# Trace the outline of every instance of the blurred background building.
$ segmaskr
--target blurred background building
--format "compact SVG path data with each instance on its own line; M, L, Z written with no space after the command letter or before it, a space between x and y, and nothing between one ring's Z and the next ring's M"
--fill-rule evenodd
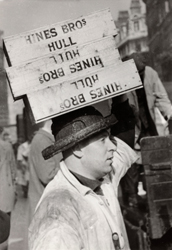
M166 89L170 99L172 102L172 35L172 0L131 0L130 6L129 10L118 11L118 17L115 23L118 29L119 34L116 38L116 43L120 53L121 58L125 60L125 57L135 52L140 52L145 55L146 60L148 65L154 68L158 73ZM144 9L142 3L146 4Z
M142 6L140 0L131 0L130 9L125 11L119 11L117 22L116 20L115 23L118 29L119 34L116 38L116 42L122 59L125 59L125 57L137 51L140 52L147 54L149 50L147 40L148 39L147 35L148 35L146 23L146 15L143 11Z
M146 5L146 19L148 30L148 44L152 57L152 66L157 70L163 81L172 81L172 0L143 0L143 1Z
M0 126L6 127L5 128L6 132L9 134L9 138L13 144L17 142L21 143L27 140L28 135L31 124L30 120L29 120L25 111L23 101L21 100L17 101L14 106L14 101L8 84L5 72L4 57L2 42L3 31L0 31Z

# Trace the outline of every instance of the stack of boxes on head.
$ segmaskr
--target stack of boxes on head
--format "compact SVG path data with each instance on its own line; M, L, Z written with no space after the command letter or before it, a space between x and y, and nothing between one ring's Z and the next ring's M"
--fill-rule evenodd
M7 76L14 100L22 98L32 118L34 124L82 107L102 101L142 86L134 61L130 60L126 62L122 62L117 47L116 49L115 38L117 31L109 9L105 9L86 16L71 20L65 21L36 29L17 35L5 38L3 42L3 48L9 66L6 70Z

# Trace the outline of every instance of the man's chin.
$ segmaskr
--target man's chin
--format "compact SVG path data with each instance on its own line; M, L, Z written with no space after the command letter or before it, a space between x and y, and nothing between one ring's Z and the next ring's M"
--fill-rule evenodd
M112 165L113 164L109 165L106 172L107 172L107 174L111 172L113 168L112 169Z

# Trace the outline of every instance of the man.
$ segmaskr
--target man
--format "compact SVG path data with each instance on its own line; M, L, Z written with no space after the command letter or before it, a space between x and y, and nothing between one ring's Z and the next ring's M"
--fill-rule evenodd
M151 68L145 64L145 60L144 56L140 53L134 53L125 59L134 59L139 74L143 84L143 88L127 93L129 100L130 105L134 108L134 112L136 117L135 136L135 142L133 145L134 149L140 154L140 140L147 136L158 136L158 128L156 122L156 115L155 110L158 109L164 118L167 122L172 115L172 106L165 89L156 71ZM134 164L129 170L122 180L123 193L125 197L127 197L129 205L137 207L139 204L142 205L142 201L137 194L138 190L138 185L139 179L141 180L139 172L143 171L142 166L140 161L140 164Z
M43 154L46 159L62 151L63 159L60 164L60 169L54 179L47 185L38 205L29 230L29 240L30 250L58 249L59 250L79 250L83 249L88 250L110 250L121 249L130 250L126 232L120 208L117 197L117 190L120 178L123 176L132 163L136 160L136 156L133 150L126 144L119 139L111 138L107 129L111 127L117 120L112 115L104 118L97 110L92 107L86 107L52 119L52 132L56 140L55 144L44 150Z
M42 127L37 132L32 140L30 147L29 160L29 187L28 191L29 205L29 225L31 221L37 204L44 190L44 189L49 182L49 181L53 179L59 168L59 164L61 157L61 155L56 155L47 161L45 161L42 155L42 150L44 149L53 143L54 143L54 138L51 133L51 125L52 121L48 119L48 121L43 122Z
M28 160L30 148L30 143L31 139L30 139L19 145L17 152L17 157L18 169L17 174L18 172L17 180L17 184L20 185L21 185L23 193L24 198L27 198L28 196L29 177L29 164Z

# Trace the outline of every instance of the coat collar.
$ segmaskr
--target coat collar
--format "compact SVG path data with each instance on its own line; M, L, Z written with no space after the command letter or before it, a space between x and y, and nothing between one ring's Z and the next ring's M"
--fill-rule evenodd
M63 160L60 163L60 169L63 175L81 194L85 196L87 194L91 192L93 192L93 190L89 187L82 185L77 179L68 169L66 165ZM103 179L101 186L105 184L108 184L110 181L108 175L106 175ZM56 177L58 175L57 173Z
M94 191L100 187L102 183L103 179L102 177L102 181L98 180L93 180L85 177L79 174L72 171L70 171L82 185L86 186L90 188Z

